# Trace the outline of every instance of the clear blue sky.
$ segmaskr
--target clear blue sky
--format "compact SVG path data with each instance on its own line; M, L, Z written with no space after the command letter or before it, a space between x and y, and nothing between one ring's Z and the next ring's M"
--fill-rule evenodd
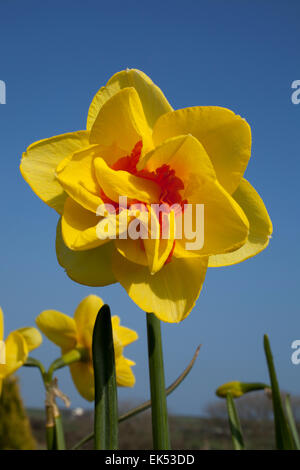
M44 309L53 308L72 315L76 306L83 297L91 293L99 294L115 313L120 315L124 324L137 330L140 336L139 341L127 349L127 356L138 362L135 368L137 383L133 390L120 390L120 399L136 401L148 399L148 372L146 358L145 317L119 285L95 289L78 285L69 280L57 263L54 246L57 214L41 202L24 182L19 172L19 162L23 150L34 141L54 135L84 128L88 106L95 92L116 72L127 67L142 69L161 87L174 108L196 105L216 105L230 108L247 119L253 130L253 152L246 176L261 194L267 206L274 225L274 234L268 249L257 257L236 266L209 270L201 296L189 317L180 325L163 325L167 384L174 380L189 361L198 343L203 345L197 364L185 383L169 399L170 410L175 413L201 414L207 402L213 401L215 388L227 380L268 381L262 346L263 333L269 333L282 388L298 394L300 367L291 364L291 341L300 338L299 305L299 237L300 107L291 103L291 82L300 78L299 59L300 30L299 25L300 4L297 0L286 2L273 0L141 1L53 0L49 2L34 0L0 0L0 78L7 84L7 105L0 105L1 208L0 257L0 302L5 313L6 331L34 323L34 318ZM25 369L20 372L23 396L28 406L42 406L44 398L37 370ZM73 406L87 406L79 396L66 372L58 372L60 386L71 398ZM36 354L47 364L58 355L58 349L46 339Z

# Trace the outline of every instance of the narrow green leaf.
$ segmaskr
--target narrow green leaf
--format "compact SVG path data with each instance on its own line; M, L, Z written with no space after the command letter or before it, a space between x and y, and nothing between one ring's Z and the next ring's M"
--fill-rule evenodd
M300 440L296 424L293 413L291 403L290 396L288 393L285 398L285 402L286 408L287 418L289 423L295 446L297 450L300 450Z
M180 375L166 390L166 396L172 393L184 380L191 370L198 356L200 349L201 345L198 346L194 355L192 359L188 365ZM151 406L151 399L131 410L119 417L119 423L124 421L150 408ZM76 450L89 441L94 438L94 432L89 434L82 439L74 446L73 446L72 450Z
M93 361L95 381L95 417L94 422L95 444L95 449L100 450L114 450L118 448L118 417L117 394L113 337L110 309L108 305L103 305L99 312L94 327L92 351L93 349Z
M160 320L153 313L148 313L147 316L148 353L149 369L152 416L152 424L153 446L154 450L170 450L170 444L168 418L165 387L165 383L163 357Z
M272 391L272 397L274 417L275 426L275 430L276 448L279 450L291 450L295 449L294 443L290 429L284 413L279 386L277 378L272 354L269 339L267 335L264 335L264 348L268 367Z
M240 422L238 415L232 395L229 392L226 396L227 409L230 429L232 438L233 446L235 450L244 450L245 448L242 432Z

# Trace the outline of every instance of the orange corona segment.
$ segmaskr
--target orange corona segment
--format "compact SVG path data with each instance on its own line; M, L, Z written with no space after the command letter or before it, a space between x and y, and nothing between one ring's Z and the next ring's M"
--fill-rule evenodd
M135 145L130 155L119 158L116 162L111 165L111 168L116 171L125 171L140 178L153 181L160 187L160 194L158 200L152 203L160 205L157 215L160 227L159 235L162 239L163 225L168 220L164 217L164 213L169 214L171 210L174 210L176 216L183 212L185 205L189 201L183 200L180 191L184 190L184 183L176 174L174 169L171 169L169 165L164 164L154 171L150 171L146 169L138 170L137 167L140 160L143 143L141 139ZM128 200L126 207L121 206L116 202L110 199L100 187L100 197L104 203L113 206L116 214L125 209L130 208ZM141 201L133 198L129 203L143 209L148 212L148 207ZM170 262L175 248L176 241L174 239L172 248L165 262L165 264ZM145 251L143 240L140 238L140 248Z

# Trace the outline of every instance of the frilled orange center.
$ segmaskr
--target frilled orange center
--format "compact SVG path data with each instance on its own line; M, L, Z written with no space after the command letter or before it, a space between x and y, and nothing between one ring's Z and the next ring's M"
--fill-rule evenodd
M141 155L142 145L142 141L138 141L129 156L122 157L115 162L112 166L112 169L116 170L124 170L136 176L153 181L160 186L161 190L159 201L154 202L165 203L170 205L183 203L182 198L179 191L185 188L181 179L176 176L174 171L169 165L165 164L158 168L154 171L150 171L145 169L141 170L137 170L137 165Z
M180 206L182 211L184 210L184 205L187 201L182 199L180 191L184 189L184 184L180 178L175 173L174 169L171 169L169 165L165 164L158 168L154 171L150 171L146 169L138 170L137 166L139 162L143 145L142 141L138 141L134 147L130 155L119 158L111 167L114 171L126 171L138 177L153 181L161 188L159 201L153 201L153 203L166 204L170 206L177 204ZM115 208L116 212L119 212L118 203L108 198L101 188L101 197L104 203L112 204ZM173 246L166 263L170 262L175 248L175 240ZM163 215L161 210L159 214L159 219L160 227L162 228ZM144 249L143 241L140 239L142 249ZM135 200L130 203L138 203L141 201Z

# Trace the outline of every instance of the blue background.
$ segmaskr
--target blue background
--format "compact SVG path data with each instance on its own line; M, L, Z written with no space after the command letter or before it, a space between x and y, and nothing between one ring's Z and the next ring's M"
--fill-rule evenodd
M23 180L19 172L21 154L31 142L54 135L84 128L89 104L96 91L116 72L127 67L142 69L160 86L175 109L196 104L226 106L246 118L252 127L253 150L246 176L263 197L274 225L274 234L268 249L258 256L237 266L209 270L201 296L189 317L179 325L163 325L164 346L167 384L176 378L191 358L197 345L203 344L196 366L184 383L169 399L169 410L175 413L202 414L207 403L213 400L216 387L228 380L268 381L262 345L263 333L269 333L282 388L298 395L300 367L291 363L291 341L300 338L299 309L299 164L300 107L291 103L291 82L300 78L299 61L300 28L299 23L300 5L298 1L253 0L207 1L124 1L104 2L93 0L73 1L0 0L0 78L7 84L7 105L0 105L1 236L0 303L4 309L6 333L21 326L33 325L35 317L45 308L53 308L72 315L80 300L91 292L100 295L122 319L123 324L138 331L140 339L126 350L126 355L137 362L135 369L137 381L135 388L119 390L121 400L135 402L149 398L145 317L119 285L96 289L78 285L69 280L57 263L54 246L57 214L38 199ZM20 371L23 396L28 406L42 406L45 399L37 370L25 369ZM87 406L74 387L68 373L58 372L60 388L71 397L72 406ZM58 356L58 348L45 339L42 347L32 354L47 365Z

